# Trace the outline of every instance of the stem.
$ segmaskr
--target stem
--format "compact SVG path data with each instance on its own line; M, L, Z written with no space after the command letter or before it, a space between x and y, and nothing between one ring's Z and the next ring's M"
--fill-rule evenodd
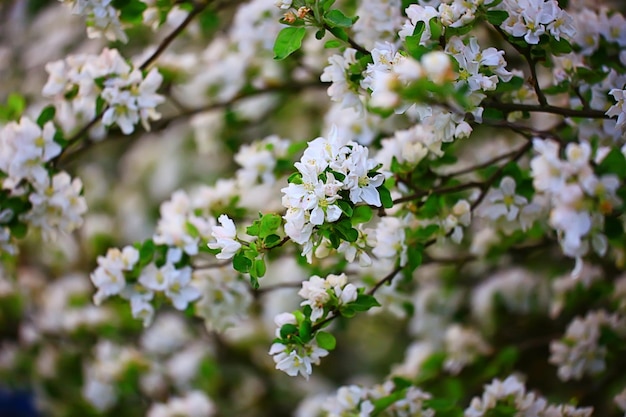
M265 89L241 93L231 99L224 102L212 103L208 105L192 109L187 109L169 118L160 120L152 124L152 132L163 130L172 123L178 120L201 113L228 107L240 100L251 97L268 93L287 92L299 92L308 88L319 87L326 87L326 85L317 80L306 83L294 84L288 84L269 87ZM63 156L62 161L66 164L72 161L78 156L100 142L86 141L79 147ZM97 119L92 122L95 124Z
M352 48L366 55L371 55L371 52L369 51L364 47L359 44L355 41L348 35L346 34L347 39L342 39L337 36L332 32L332 28L326 23L325 22L323 28L331 33L338 39L348 43Z
M208 6L209 2L207 0L200 3L195 3L193 8L181 24L177 27L166 37L162 41L157 48L138 68L143 71L148 68L151 64L155 62L158 58L168 47L184 30L194 19L199 14Z
M138 68L143 71L148 68L151 64L155 62L158 58L167 48L193 20L198 15L207 7L209 3L208 1L203 1L205 2L195 4L193 8L183 22L177 27L161 42L157 48ZM99 122L105 112L109 108L106 105L94 118L68 139L68 146L55 158L55 162L62 159L71 145L79 140L93 127Z
M548 105L536 105L512 103L505 103L489 101L483 101L484 107L492 108L508 113L517 111L547 113L555 114L567 117L572 117L598 119L610 119L610 117L606 115L604 111L596 110L579 110Z

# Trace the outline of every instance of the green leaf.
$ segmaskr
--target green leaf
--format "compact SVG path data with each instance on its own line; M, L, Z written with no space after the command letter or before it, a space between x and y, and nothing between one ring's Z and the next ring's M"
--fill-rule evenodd
M323 12L325 12L329 10L335 2L335 0L320 0L319 2L319 6Z
M28 231L28 226L26 223L19 222L12 224L9 226L11 233L12 236L18 239L21 239L25 237Z
M500 93L518 91L522 87L524 83L524 79L520 77L515 76L508 82L499 82L495 91L496 93Z
M121 12L119 17L122 22L133 23L141 23L143 19L143 12L149 7L145 3L139 0L112 0L111 5Z
M408 245L407 252L407 257L408 267L410 271L413 271L422 264L423 257L422 256L423 250L423 246L415 244L416 245Z
M550 48L550 52L555 55L567 54L573 51L572 46L566 39L562 38L558 40L550 36L549 42Z
M430 19L429 23L429 27L431 32L431 39L436 40L438 40L443 32L444 28L440 21L435 17Z
M347 219L336 223L334 228L341 238L349 242L355 242L358 238L358 231L351 226L351 222Z
M11 93L7 98L6 105L0 106L0 120L6 120L6 121L19 119L26 107L26 102L24 98L20 95L16 93Z
M279 235L275 234L271 234L264 238L264 247L267 248L271 248L275 246L280 243L282 239Z
M299 327L299 335L301 340L305 343L306 343L311 340L312 336L312 331L311 333L312 326L311 322L309 320L306 320L302 321Z
M218 15L215 11L211 10L207 10L199 16L199 22L202 32L205 36L209 36L216 32L219 27L220 20Z
M353 19L346 16L341 11L337 9L333 9L326 13L324 17L327 24L331 27L345 27L343 28L351 27L356 19Z
M593 68L595 69L590 69L583 67L576 67L576 71L578 78L590 84L595 84L605 79L608 74L604 72L599 69Z
M144 241L144 242L139 250L139 265L144 266L148 265L152 260L154 256L155 249L155 245L152 239Z
M354 211L353 210L352 205L347 201L343 200L339 200L338 199L337 204L343 213L348 217L352 217Z
M380 196L381 202L384 208L392 208L393 206L393 199L392 199L390 191L383 185L382 185L376 189L378 190Z
M614 174L618 176L622 180L626 179L626 158L621 151L617 148L613 148L603 160L601 161L596 170L598 174L602 175L605 174Z
M346 42L348 42L349 38L346 31L343 28L339 27L329 27L328 30L337 38Z
M405 398L406 393L402 390L398 390L386 396L377 399L371 402L375 407L371 415L378 415L393 404L398 401Z
M292 324L286 324L282 326L280 330L280 334L281 338L286 339L291 335L297 333L298 333L298 328L296 325Z
M420 21L415 24L414 32L413 30L412 36L417 38L417 40L418 44L419 44L421 37L424 31L426 26L424 21Z
M255 259L253 263L253 266L250 272L255 278L261 278L265 275L266 271L266 265L264 259L260 258L261 259Z
M604 232L608 239L615 239L619 241L619 239L623 238L624 232L622 222L618 218L610 216L605 217Z
M275 42L274 46L275 60L283 60L301 47L302 41L306 33L306 29L303 27L287 27L280 31Z
M487 11L486 16L488 22L495 26L499 26L509 17L508 12L501 10L491 10Z
M259 221L254 221L252 225L248 226L246 229L246 233L251 236L259 236L260 232L260 225Z
M379 307L380 305L374 296L367 294L361 293L354 302L348 303L347 306L357 311L367 311L374 307Z
M372 208L366 205L360 205L355 207L352 214L351 221L353 225L370 222L373 214Z
M423 55L431 51L431 49L425 46L420 44L420 37L416 36L407 36L405 40L405 45L407 50L411 56L415 59L419 61ZM423 23L422 21L418 23Z
M426 240L432 237L433 234L437 232L440 228L438 224L430 224L425 227L417 229L417 230L411 235L417 239L422 240Z
M342 45L340 41L336 40L330 40L326 42L325 41L324 48L327 49L338 48Z
M319 331L316 335L315 338L320 348L330 351L335 349L336 345L336 341L335 337L331 334L323 331Z
M496 121L505 119L504 113L502 111L495 108L486 107L483 112L483 118L486 120L496 120Z
M241 252L238 252L233 258L233 268L237 271L241 273L248 273L252 265L252 261Z
M302 177L302 175L298 172L296 172L292 174L287 178L288 183L293 183L297 185L303 184Z
M424 406L431 408L437 412L442 412L449 411L455 408L456 402L451 400L443 398L434 398L423 401Z
M260 228L259 237L264 238L272 234L279 228L282 223L282 218L277 214L274 213L264 214L260 221Z
M39 126L43 128L44 125L48 122L54 119L56 112L56 108L52 105L45 107L41 112L36 122Z

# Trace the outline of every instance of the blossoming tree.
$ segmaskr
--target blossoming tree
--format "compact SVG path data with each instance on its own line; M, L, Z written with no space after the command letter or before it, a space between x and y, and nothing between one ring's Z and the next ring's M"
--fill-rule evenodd
M0 380L2 389L29 388L43 414L59 416L346 416L545 417L626 415L626 215L626 21L618 4L572 0L246 0L62 0L53 4L32 0L16 0L0 4L0 98L0 260Z

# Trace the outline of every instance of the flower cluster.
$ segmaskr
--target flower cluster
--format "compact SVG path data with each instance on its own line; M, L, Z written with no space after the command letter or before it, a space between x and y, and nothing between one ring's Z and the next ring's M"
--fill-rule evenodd
M555 405L549 404L545 398L532 392L527 392L524 384L516 375L511 375L504 380L494 379L490 384L486 385L482 397L477 397L473 398L469 408L465 410L464 417L480 417L491 415L491 410L508 410L513 409L517 415L525 415L559 417L591 417L593 409L589 408L577 408L571 405Z
M209 417L216 414L215 405L207 395L201 391L189 391L182 397L172 397L165 403L156 403L148 410L147 417L172 417L182 415L193 417Z
M268 353L273 356L273 359L276 364L276 369L280 370L291 376L296 376L299 374L308 379L312 372L312 365L319 365L321 358L327 356L329 352L319 346L316 339L312 339L304 343L284 343L281 339L284 326L295 326L297 323L296 315L289 313L281 313L274 319L275 323L278 327L276 331L276 336L280 341L273 343Z
M94 303L99 304L105 299L115 295L119 295L129 300L133 317L143 319L144 325L150 325L154 315L154 308L151 302L156 294L161 294L167 298L177 310L185 310L190 302L197 300L201 295L200 291L191 285L192 273L191 267L178 265L182 259L183 253L180 249L172 248L167 249L164 258L159 262L150 262L141 267L139 263L139 252L135 247L127 246L121 251L114 248L109 250L106 257L98 257L98 267L91 275L91 279L98 291L94 296ZM128 281L127 276L131 278L134 274L133 280Z
M564 254L571 257L579 258L588 252L590 244L598 254L603 255L607 252L607 239L604 233L604 218L623 202L616 193L620 185L618 177L612 174L596 175L591 163L600 163L609 152L609 148L600 148L594 153L589 143L569 143L565 150L566 160L560 159L559 146L556 142L548 140L533 140L533 147L537 154L530 162L534 188L539 192L547 194L551 200L550 225L557 231Z
M300 161L294 164L298 171L296 175L291 177L289 185L281 190L284 194L282 201L287 210L285 216L285 232L293 241L304 246L302 253L311 261L314 249L320 244L320 236L315 233L322 225L337 222L345 211L351 210L356 205L362 203L377 207L382 205L379 189L383 184L384 176L376 171L377 166L375 161L369 158L367 148L345 138L339 138L335 129L327 139L320 137L310 142ZM330 235L325 237L333 239Z
M312 276L309 280L302 283L302 289L297 293L306 300L301 303L301 306L309 305L311 309L310 319L313 323L325 317L328 312L330 306L336 308L349 303L355 301L357 297L357 288L352 284L347 282L347 278L345 274L336 275L330 274L324 279L318 276Z
M548 34L558 40L562 37L566 39L570 39L574 37L576 33L573 18L565 11L560 9L556 0L525 0L521 1L505 0L499 5L500 9L506 11L508 15L507 19L503 22L501 28L508 33L515 37L523 37L528 44L539 44L541 35Z
M356 415L364 417L372 416L375 408L374 403L383 400L387 405L382 412L375 415L388 416L411 416L434 417L436 412L424 403L433 397L429 394L414 386L398 387L391 380L384 383L368 388L352 385L340 387L335 396L329 398L322 407L326 417L339 417L347 415ZM393 395L402 392L403 396L393 401Z
M585 374L594 375L604 371L606 367L605 358L607 351L607 347L602 345L600 341L604 327L622 336L626 335L626 320L616 314L610 315L604 310L590 312L583 318L577 317L570 324L562 340L552 342L550 346L551 352L550 362L558 366L558 375L561 380L581 379Z
M516 181L511 177L507 176L502 179L498 188L490 190L486 196L477 213L479 216L487 218L497 229L501 230L506 234L510 234L519 229L524 231L528 230L537 216L541 211L542 207L535 202L529 203L527 198L516 193Z
M52 122L46 122L42 128L25 116L18 122L9 123L0 129L0 170L2 174L2 198L5 202L14 201L2 211L0 218L0 229L4 231L1 240L5 250L10 253L15 253L16 249L11 242L9 230L23 222L38 229L47 240L51 240L61 233L70 233L82 224L82 217L87 210L86 202L82 194L82 181L77 178L72 179L65 171L57 172L50 170L50 163L61 153L62 148L55 140L56 130Z
M78 15L85 16L87 20L87 35L91 38L99 38L103 36L112 41L118 40L125 43L129 40L123 29L120 20L120 11L113 7L113 0L58 0L67 4L72 9L72 13Z
M83 372L83 377L85 381L82 394L85 399L97 410L101 412L107 411L113 407L117 401L118 395L116 383L131 366L145 366L141 353L137 349L125 346L121 346L107 340L101 340L94 348L94 360L86 366Z
M292 376L302 374L307 380L312 371L312 364L319 364L320 358L326 356L329 350L335 349L335 339L331 334L320 330L325 322L340 315L351 317L358 311L366 311L372 307L379 305L372 296L364 294L354 284L348 283L346 274L335 275L331 274L324 278L314 275L309 280L302 283L302 287L298 294L305 299L301 304L303 310L292 313L282 313L277 315L274 320L277 326L276 337L269 353L273 356L277 368Z
M135 130L135 126L140 120L146 130L149 130L149 121L160 119L160 114L154 109L165 100L157 91L164 79L155 67L144 75L139 68L134 68L125 61L117 50L105 48L100 55L83 54L70 56L63 60L47 63L46 68L49 78L42 91L44 96L53 98L58 112L58 121L66 132L94 119L98 112L102 112L102 125L107 126L117 124L124 134L130 134ZM101 137L104 133L101 128L91 132L94 136ZM102 99L102 106L98 103Z

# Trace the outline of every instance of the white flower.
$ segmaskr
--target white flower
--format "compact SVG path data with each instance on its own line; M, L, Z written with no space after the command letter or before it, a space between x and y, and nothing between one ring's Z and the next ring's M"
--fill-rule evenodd
M299 374L308 379L312 372L312 365L318 365L321 358L328 355L328 351L319 347L313 339L310 343L304 346L287 346L281 343L274 343L271 347L269 353L273 358L276 364L276 368L286 373L290 376L296 376Z
M406 265L407 259L407 248L405 240L405 231L403 221L395 217L391 217L387 216L380 219L375 231L374 240L374 248L372 252L375 256L382 258L390 258L392 259L399 258L400 262L400 266Z
M19 123L11 122L0 129L0 170L4 171L16 183L23 179L27 179L37 185L44 186L48 183L48 173L43 164L51 160L60 154L62 147L53 140L56 132L52 122L45 123L43 130L27 117L22 117Z
M626 125L626 90L617 89L613 89L608 93L613 96L617 103L613 105L607 110L606 115L612 117L617 116L616 128L624 128Z
M275 5L281 9L285 10L291 8L292 6L292 1L294 0L275 0Z
M42 184L36 184L35 191L28 197L33 206L31 210L22 216L22 218L41 230L45 239L53 239L60 233L69 233L83 224L83 216L87 210L85 198L81 195L82 183L78 177L73 179L65 172L59 172Z
M216 242L212 242L208 244L208 247L212 249L220 249L220 253L216 255L216 258L221 259L231 259L238 251L241 247L241 245L236 239L236 229L234 223L227 215L223 214L217 219L222 226L214 226L211 234L216 240Z
M151 291L162 292L169 298L175 308L179 310L185 310L189 303L198 299L201 295L198 289L190 285L192 276L192 270L188 266L178 269L173 264L180 259L181 251L170 249L167 255L167 262L159 268L153 262L144 268L138 279L139 283Z

